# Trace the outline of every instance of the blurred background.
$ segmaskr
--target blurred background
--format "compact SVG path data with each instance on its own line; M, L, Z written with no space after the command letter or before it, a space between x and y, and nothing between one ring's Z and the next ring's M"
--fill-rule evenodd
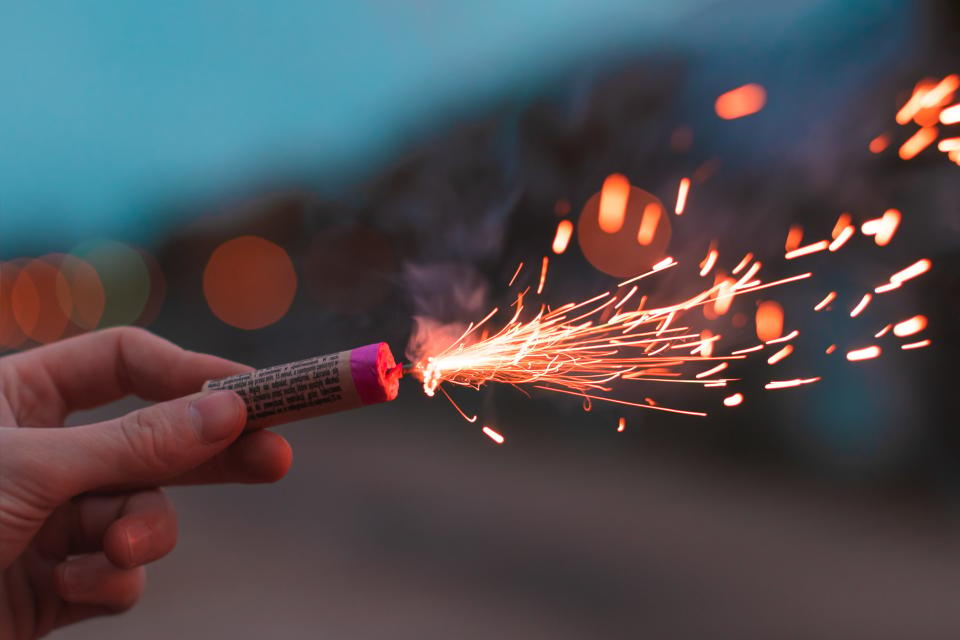
M773 367L761 357L736 366L742 405L723 405L733 390L636 383L624 393L710 414L706 419L603 406L584 412L578 399L497 388L455 394L456 400L506 437L500 447L407 378L395 403L281 427L294 446L295 468L278 486L172 489L181 513L181 544L152 570L145 600L133 612L60 631L62 638L138 637L313 638L957 637L960 632L960 441L953 403L960 303L960 156L956 73L960 73L960 7L952 0L539 1L296 2L2 3L0 23L0 352L20 350L105 326L140 324L184 346L263 366L383 340L402 355L416 315L464 323L512 300L506 284L521 260L528 263L517 284L536 286L542 256L551 258L544 299L555 304L589 297L670 255L681 265L643 283L651 300L667 304L723 277L748 250L763 262L767 280L812 269L814 278L690 315L687 325L723 335L718 348L732 351L797 328L794 355ZM596 231L596 195L612 173L629 179L631 235L640 221L637 202L657 203L664 213L647 243ZM882 219L893 239L859 233L842 249L785 261L783 251L830 237L842 212L851 225ZM934 268L849 317L862 295L924 257ZM883 327L921 314L926 328L905 338ZM768 380L815 377L820 383L764 392ZM74 418L76 423L138 406L130 400ZM852 363L845 352L880 345L881 357ZM721 257L706 279L697 273L711 246ZM674 214L683 178L689 188L682 217ZM554 241L565 220L573 233L565 248ZM811 309L830 290L837 300L821 313Z

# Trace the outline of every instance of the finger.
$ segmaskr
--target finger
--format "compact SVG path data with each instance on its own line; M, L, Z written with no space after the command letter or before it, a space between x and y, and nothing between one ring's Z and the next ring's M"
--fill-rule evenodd
M21 418L21 426L51 426L50 422L72 411L98 406L132 393L148 400L167 400L198 391L206 380L232 375L250 370L247 366L210 355L187 351L145 330L131 327L121 327L87 334L7 357L5 363L19 384L13 386L11 402L15 415Z
M284 477L291 467L293 454L289 443L278 434L267 431L259 431L245 434L218 455L196 468L163 483L169 485L210 484L219 483L273 483Z
M224 449L240 435L246 420L246 409L239 396L229 390L201 393L154 405L111 421L60 430L30 429L32 445L42 450L43 470L34 470L45 486L50 497L64 499L86 492L110 487L154 485L198 466Z
M134 493L118 495L86 495L72 502L74 524L69 552L75 554L102 550L110 561L119 568L132 568L157 560L171 551L176 544L178 527L176 513L170 500L159 488Z
M111 611L117 612L129 609L139 600L145 586L145 569L141 567L130 569L121 569L114 566L101 552L72 557L56 566L54 573L54 585L58 595L65 601L70 603L99 606Z

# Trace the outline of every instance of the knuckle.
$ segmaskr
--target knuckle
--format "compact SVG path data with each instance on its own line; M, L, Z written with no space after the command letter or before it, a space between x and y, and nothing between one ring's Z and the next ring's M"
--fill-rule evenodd
M128 448L139 464L147 470L160 475L176 460L176 446L171 437L171 427L168 420L154 408L129 413L121 419L121 434L128 444Z

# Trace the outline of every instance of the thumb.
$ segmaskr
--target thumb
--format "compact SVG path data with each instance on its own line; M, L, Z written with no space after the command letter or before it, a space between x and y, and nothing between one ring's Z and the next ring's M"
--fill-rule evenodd
M62 430L63 440L61 450L66 450L69 458L61 468L66 475L63 479L73 495L107 486L139 484L155 484L196 467L225 448L239 436L246 422L246 408L241 398L230 390L201 393L154 405L109 421Z

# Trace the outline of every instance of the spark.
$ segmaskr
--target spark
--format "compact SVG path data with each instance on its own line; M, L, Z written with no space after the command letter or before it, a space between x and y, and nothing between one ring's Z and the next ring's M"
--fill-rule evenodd
M711 247L707 255L700 264L701 269L699 273L700 277L705 277L716 263L718 256L718 251L714 248Z
M943 102L950 99L958 87L960 87L960 77L956 74L952 74L945 77L936 85L927 91L920 99L920 104L922 108L926 108L937 107Z
M894 282L892 283L888 283L879 286L874 289L875 294L880 294L888 292L899 288L902 285L898 282Z
M792 225L789 230L785 243L785 251L789 252L798 248L803 236L803 229L798 225Z
M488 426L482 426L482 432L492 440L499 445L505 443L505 438L498 432Z
M890 278L890 282L900 284L925 273L930 270L932 264L929 259L921 259L908 267L894 274Z
M873 336L878 339L882 337L888 333L892 327L892 325L891 324L887 324L879 331Z
M546 279L548 268L549 262L549 258L545 255L542 260L542 264L540 276L538 286L536 292L538 295L542 293L543 289Z
M956 137L952 138L948 138L941 140L938 144L938 150L945 152L960 150L960 137Z
M902 350L909 350L926 347L931 344L931 339L925 339L916 342L903 344L901 347Z
M881 246L887 246L898 228L902 216L899 210L895 209L888 209L880 219L880 223L874 237L876 245Z
M929 127L922 127L900 146L899 153L900 158L904 160L909 160L913 158L929 146L936 140L938 133L937 127L933 126Z
M818 377L806 378L798 378L790 380L777 380L768 382L764 388L768 390L772 390L789 388L814 383L821 380L821 377L817 376Z
M656 234L656 232L662 213L662 208L660 204L656 202L651 202L645 206L642 214L641 221L637 236L637 242L642 246L647 246L651 244Z
M743 402L744 398L743 393L735 393L731 395L724 398L723 403L726 407L731 407L739 405Z
M803 256L822 251L828 248L829 244L828 240L821 240L805 246L789 251L785 255L785 259L792 259Z
M831 232L831 237L835 239L839 236L842 231L852 223L852 219L849 213L844 212L839 215Z
M766 345L787 342L793 339L799 335L800 331L795 329L788 334L784 336L778 338L772 339L765 341Z
M618 421L617 430L618 432L622 432L624 431L626 426L626 422L624 417L620 417Z
M849 225L842 229L842 231L829 243L828 248L830 252L835 252L841 248L853 235L855 232L855 226Z
M627 205L631 187L627 178L623 174L613 173L605 179L601 189L598 211L598 220L601 230L609 234L617 233L623 226L626 214Z
M763 349L765 346L764 344L760 344L752 347L736 350L731 352L731 355L737 355L749 353L758 351Z
M690 178L685 177L680 180L675 208L675 214L679 216L684 212L691 183Z
M787 344L781 349L769 357L767 361L769 365L773 365L789 356L794 350L792 345Z
M836 299L837 295L835 291L831 291L819 302L813 307L814 311L820 311L825 308L833 301Z
M696 374L695 377L698 379L706 378L713 374L723 370L728 367L728 362L723 362L718 365L714 367L704 371Z
M651 267L651 271L656 272L673 266L677 264L672 257L668 256L667 257L658 262Z
M552 245L553 252L558 255L563 254L567 248L573 232L574 227L572 222L568 220L561 220L558 224L555 236Z
M960 123L960 103L958 103L942 110L939 117L942 124L949 125Z
M866 293L861 299L855 307L851 310L850 315L851 318L856 317L865 309L872 299L872 295L870 293Z
M722 119L729 120L736 119L757 113L764 107L766 100L766 92L763 86L755 83L751 83L736 88L722 94L715 100L715 112Z
M524 263L521 261L517 267L507 286L510 287L512 286L523 267Z
M830 344L825 351L826 354L832 354L836 349L836 345L834 344Z
M898 337L907 337L918 333L926 328L927 324L927 318L922 315L917 315L894 325L893 330L894 335Z
M869 144L869 149L871 153L878 154L885 150L889 146L890 140L889 134L883 133L871 140Z
M850 351L846 354L847 360L853 362L876 358L881 355L882 352L879 346L874 345Z
M928 81L922 81L916 85L912 95L896 114L895 119L898 124L905 125L919 112L922 107L922 100L926 94L932 87L932 83Z
M752 252L748 252L741 260L738 264L731 272L733 275L737 275L752 260L754 256Z

